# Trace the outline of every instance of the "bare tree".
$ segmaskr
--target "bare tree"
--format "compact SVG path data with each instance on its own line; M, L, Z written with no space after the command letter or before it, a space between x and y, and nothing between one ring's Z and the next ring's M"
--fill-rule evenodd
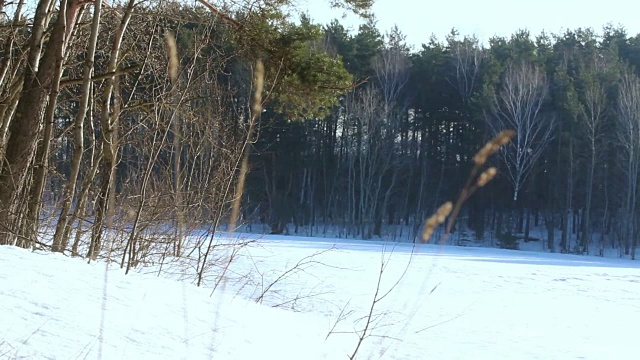
M71 227L70 220L71 206L75 195L84 149L85 151L84 140L84 125L88 108L91 91L91 78L93 73L94 61L96 50L102 10L102 0L96 0L94 4L92 23L86 58L83 71L83 82L81 86L81 98L78 111L74 120L74 150L73 157L71 161L71 170L64 193L62 207L54 235L52 251L63 252L68 243Z
M125 7L114 35L109 55L109 60L106 71L113 74L106 81L102 102L102 112L100 116L100 120L102 135L102 182L97 201L95 220L92 231L91 242L87 257L95 259L100 251L104 224L108 216L115 183L115 172L119 149L119 123L122 100L119 93L120 88L119 84L120 76L115 74L119 66L121 46L134 9L136 5L135 0L129 0Z
M254 85L255 87L253 100L251 106L251 111L249 117L249 123L247 127L247 134L244 142L242 160L241 160L235 192L235 196L232 207L232 211L229 223L229 231L236 231L240 212L241 201L244 190L245 181L249 170L249 156L251 152L251 148L256 136L256 127L258 119L262 111L262 95L264 84L264 66L261 60L258 58L254 72Z
M58 11L52 11L51 0L40 0L37 5L28 45L27 69L24 75L21 93L13 116L8 125L9 135L7 139L4 159L5 165L0 170L0 223L2 227L0 235L0 244L9 244L16 243L25 247L31 246L33 239L25 238L24 230L16 227L24 202L22 197L30 194L28 181L29 167L34 159L45 115L45 109L50 98L49 103L56 101L66 48L78 12L84 3L78 0L62 0ZM54 13L58 15L46 45L42 45L46 28ZM37 197L30 201L40 201Z
M452 123L453 131L461 134L464 133L469 134L469 139L481 139L479 135L483 129L482 120L474 116L473 99L475 95L482 86L481 69L485 63L488 52L486 52L475 35L471 36L463 36L461 40L457 38L457 32L453 31L447 38L448 49L450 53L450 60L452 70L446 79L458 93L461 104L461 120ZM484 206L474 206L470 203L469 210L469 224L476 235L476 239L484 238L484 215L486 210Z
M375 216L382 210L381 195L385 188L384 180L386 172L392 167L394 131L384 115L384 101L379 91L373 85L368 85L363 89L351 95L346 105L347 113L345 117L345 125L351 130L346 134L349 148L347 157L348 175L348 188L350 223L355 227L354 235L359 235L365 238L372 238ZM396 176L392 174L392 186Z
M506 129L514 130L516 134L515 138L501 151L513 189L513 201L516 202L523 185L533 166L552 137L555 120L553 115L542 113L542 107L549 90L549 85L543 70L531 64L522 61L514 64L507 65L501 88L493 97L490 111L487 115L488 124L495 134Z
M602 127L607 109L606 83L602 79L602 75L609 70L610 65L607 60L595 55L584 77L584 88L581 107L581 129L587 140L588 151L587 178L585 197L585 209L582 224L582 232L581 241L582 251L588 251L588 247L590 238L590 221L593 193L594 174L600 151L601 141L604 135Z
M624 230L622 231L624 238L624 251L627 256L631 252L632 258L635 258L636 239L635 234L636 229L635 220L638 184L638 177L640 170L640 80L633 70L626 68L623 72L619 84L617 110L618 114L618 138L623 154L623 168L626 175L626 193L624 196Z
M405 35L395 26L386 35L384 47L379 55L374 58L373 67L376 77L383 107L383 113L379 115L385 124L384 136L386 140L381 144L385 146L390 158L386 160L386 164L398 163L397 157L398 153L396 146L396 134L401 134L400 147L407 141L402 128L408 128L406 113L407 104L400 101L403 92L409 79L410 63L409 50L405 42ZM384 196L375 217L374 234L381 235L382 218L384 213L388 209L391 196L396 190L400 166L386 166L382 175L388 179L383 183L384 191ZM407 203L411 192L407 191L405 199Z
M410 61L409 56L409 50L406 46L405 41L405 37L396 26L391 31L386 34L385 44L380 54L373 59L373 67L384 102L386 112L391 111L391 107L395 105L401 94L401 92L407 83L409 78Z
M24 46L26 39L21 35L20 26L22 14L22 9L26 0L20 0L16 5L12 22L10 27L0 30L0 37L5 38L4 42L0 48L0 55L2 59L0 62L0 100L0 136L0 160L4 157L7 133L11 118L17 104L22 85L20 73L24 70L22 65L27 58L18 49ZM0 169L5 164L0 163Z
M456 89L460 94L466 107L469 101L477 89L478 82L480 81L480 71L482 64L485 59L486 55L481 46L477 37L473 36L471 37L465 36L462 40L458 40L453 35L447 38L456 75L448 80Z

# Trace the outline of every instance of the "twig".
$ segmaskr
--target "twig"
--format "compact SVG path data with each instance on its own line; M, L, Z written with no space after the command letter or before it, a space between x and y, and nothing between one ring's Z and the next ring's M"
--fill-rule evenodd
M470 303L462 312L461 312L454 317L452 318L447 319L419 330L418 330L413 333L420 333L422 332L438 326L455 320L464 315L471 305Z

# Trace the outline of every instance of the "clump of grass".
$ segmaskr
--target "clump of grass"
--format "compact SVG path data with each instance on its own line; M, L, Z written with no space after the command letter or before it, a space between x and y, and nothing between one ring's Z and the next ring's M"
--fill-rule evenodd
M445 223L447 217L450 218L445 231L445 235L440 242L444 242L452 230L456 219L463 204L475 191L489 183L497 174L497 167L490 167L482 171L478 177L478 174L491 156L498 152L502 146L507 145L516 134L514 130L505 130L501 132L476 153L473 159L474 165L466 182L455 204L448 202L439 207L435 214L428 218L425 223L422 234L422 243L429 242L436 228Z

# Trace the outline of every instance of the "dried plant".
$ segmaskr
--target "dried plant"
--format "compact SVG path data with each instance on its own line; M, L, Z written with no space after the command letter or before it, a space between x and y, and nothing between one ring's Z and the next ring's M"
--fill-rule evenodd
M179 62L178 57L177 46L175 37L173 33L168 31L164 34L166 42L168 53L168 71L171 81L175 83L177 79L178 75L178 70Z
M427 242L431 237L433 233L437 227L445 222L446 218L451 212L453 208L453 202L446 202L438 208L438 210L431 217L427 219L423 230L422 235L423 242Z

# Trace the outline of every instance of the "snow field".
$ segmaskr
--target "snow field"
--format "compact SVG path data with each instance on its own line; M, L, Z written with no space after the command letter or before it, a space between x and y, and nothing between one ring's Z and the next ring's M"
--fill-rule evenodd
M164 263L162 275L157 277L157 265L127 275L115 265L106 271L105 262L91 263L58 255L0 246L0 358L106 359L345 359L353 352L373 300L382 259L386 261L378 298L394 287L374 308L368 335L358 352L360 359L637 359L636 328L640 322L640 269L635 262L617 259L472 248L420 246L413 252L410 244L395 245L362 241L336 242L332 240L268 236L241 250L212 296L211 289L221 269L213 267L202 288L193 286L182 261Z

